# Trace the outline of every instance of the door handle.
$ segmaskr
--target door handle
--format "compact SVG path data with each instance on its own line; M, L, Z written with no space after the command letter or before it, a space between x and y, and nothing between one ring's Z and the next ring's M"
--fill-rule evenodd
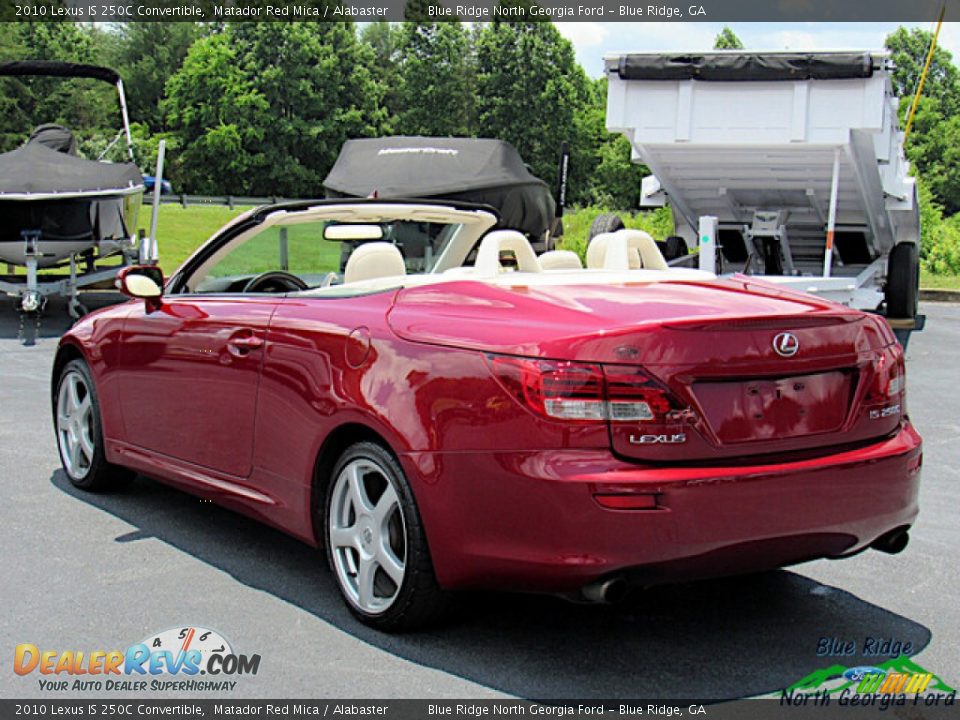
M260 337L256 335L244 335L229 339L227 346L228 352L235 357L241 357L246 355L253 350L260 349L264 344L264 340Z

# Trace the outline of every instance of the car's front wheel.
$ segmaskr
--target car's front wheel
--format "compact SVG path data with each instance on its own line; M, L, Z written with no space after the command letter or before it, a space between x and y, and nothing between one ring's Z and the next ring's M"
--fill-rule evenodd
M448 605L448 596L437 583L421 521L411 489L401 467L385 448L373 442L359 442L347 449L335 466L328 488L324 522L327 556L341 592L351 612L364 623L383 630L400 631L418 628L441 619Z
M114 489L132 478L134 473L127 469L108 463L105 458L99 402L91 373L86 363L81 359L75 359L65 365L60 375L54 400L55 424L59 453L64 471L72 484L81 489L92 491L102 491Z

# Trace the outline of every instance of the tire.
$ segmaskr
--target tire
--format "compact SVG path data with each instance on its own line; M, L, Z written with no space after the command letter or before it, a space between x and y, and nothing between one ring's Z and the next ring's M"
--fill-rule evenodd
M55 427L58 449L64 471L72 485L85 491L98 492L114 490L130 481L136 474L131 470L108 463L105 457L100 408L92 375L86 363L81 359L74 359L65 365L58 380L53 406Z
M602 213L595 218L591 225L589 233L589 239L593 239L597 235L605 233L615 232L624 228L625 226L620 216L615 213Z
M449 594L441 589L436 579L424 530L410 486L396 459L382 445L364 441L350 446L339 459L328 482L323 525L327 559L348 609L360 621L379 630L398 632L418 629L445 619L450 606Z
M665 259L668 261L688 255L689 251L687 244L684 238L680 236L668 236L664 242L665 249L664 252Z
M913 243L901 243L894 246L888 259L887 278L885 293L887 312L887 316L893 318L914 318L918 312L919 262L917 245Z

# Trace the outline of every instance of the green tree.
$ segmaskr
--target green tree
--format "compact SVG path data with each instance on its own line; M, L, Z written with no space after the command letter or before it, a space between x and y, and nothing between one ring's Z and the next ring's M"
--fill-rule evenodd
M960 211L960 115L944 115L939 101L935 98L922 97L920 101L906 149L906 154L922 176L925 184L932 196L948 215Z
M188 51L201 32L201 26L194 23L166 22L128 22L119 26L115 65L123 78L131 118L154 129L164 128L164 119L160 109L166 84L170 77L179 70Z
M474 132L474 99L470 39L467 29L458 22L405 22L402 28L399 55L399 86L396 111L396 131L402 134L437 136L468 136Z
M922 234L921 251L922 267L935 274L960 274L960 213L948 218L943 218L943 209L934 197L926 183L920 178L918 184Z
M188 192L299 196L316 196L322 194L322 180L333 163L343 142L349 138L374 134L383 119L378 89L369 72L369 48L359 43L351 23L264 23L230 23L220 32L194 42L181 68L168 82L163 106L169 125L178 136L181 151L178 172L180 183Z
M268 110L265 99L257 93L240 67L237 51L225 30L196 41L188 53L180 70L171 77L166 86L166 97L160 105L168 124L180 140L181 152L172 156L168 173L181 190L188 192L212 194L228 190L231 183L236 183L232 189L239 191L238 184L248 182L251 156L262 133L261 128L253 128L253 120Z
M86 149L91 139L106 132L116 132L120 127L118 106L114 88L98 80L42 77L0 77L0 151L10 150L25 141L32 128L40 124L54 122L68 126L75 132L82 150ZM54 60L94 64L104 39L100 30L72 23L12 23L5 25L1 48L6 59L29 60L33 59Z
M587 203L617 210L634 210L638 206L641 180L646 171L644 167L631 162L631 150L629 141L621 135L607 132L605 125L607 82L605 77L590 82L588 100L578 110L576 117L580 137L579 150L572 155L573 166L580 181L579 195L574 199L581 203Z
M479 135L507 140L515 145L534 173L555 187L559 153L563 142L569 142L573 159L567 197L572 203L585 199L590 169L583 167L583 159L591 156L591 139L583 122L577 123L578 112L590 99L588 78L576 61L571 43L561 36L553 24L512 17L510 22L494 21L482 27L477 34L477 78L476 82L477 126Z
M360 42L365 45L370 59L369 70L373 82L378 85L377 94L382 100L382 105L386 112L378 132L391 135L394 131L393 123L395 115L400 107L399 80L399 61L402 30L394 24L383 20L365 24L360 33Z
M730 27L725 25L715 39L713 47L717 50L724 50L731 49L736 50L745 48L740 39Z
M916 28L909 29L901 27L886 37L885 46L890 52L894 68L892 76L894 93L901 98L901 111L904 115L917 88L919 80L933 37L932 33ZM941 111L946 117L960 111L960 73L953 63L951 53L939 46L935 51L924 87L923 97L935 98L939 103Z

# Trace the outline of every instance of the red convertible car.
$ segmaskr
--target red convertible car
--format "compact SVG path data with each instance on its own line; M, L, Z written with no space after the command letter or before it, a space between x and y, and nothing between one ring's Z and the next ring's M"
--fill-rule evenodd
M538 258L520 233L493 229L498 219L489 208L443 203L362 200L286 203L249 211L218 232L165 282L156 267L129 267L117 282L135 300L88 315L63 337L52 372L53 409L63 468L74 486L94 491L110 488L138 472L252 516L325 550L346 604L363 621L383 629L408 629L437 618L455 590L483 587L558 593L594 601L614 600L632 586L764 570L818 558L851 556L869 547L892 553L903 549L916 514L922 442L906 416L903 354L884 319L739 275L726 278L668 267L648 234L627 229L593 239L583 269L577 256L558 250ZM356 245L340 275L340 243ZM409 273L404 254L415 255L419 274Z

